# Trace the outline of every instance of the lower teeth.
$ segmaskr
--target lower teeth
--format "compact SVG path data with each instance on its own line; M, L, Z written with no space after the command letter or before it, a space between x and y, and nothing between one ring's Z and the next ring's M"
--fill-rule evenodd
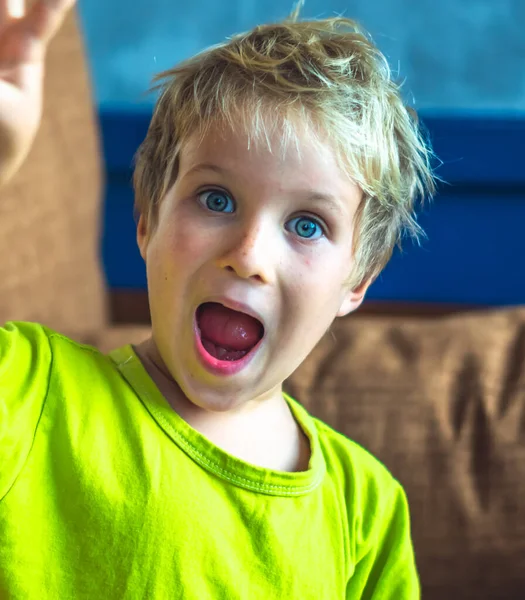
M210 355L219 360L226 361L234 361L238 360L243 357L248 353L248 350L242 350L238 351L234 350L229 350L220 346L218 346L206 339L202 339L203 346Z

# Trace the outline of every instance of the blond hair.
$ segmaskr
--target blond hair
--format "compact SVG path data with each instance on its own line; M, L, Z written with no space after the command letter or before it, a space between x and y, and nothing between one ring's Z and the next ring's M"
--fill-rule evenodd
M414 212L415 202L433 194L434 181L430 166L431 151L421 133L414 111L404 106L399 85L393 82L387 60L355 21L341 17L298 22L298 7L290 18L281 23L259 26L246 33L237 35L156 76L160 93L147 135L137 154L134 177L135 197L135 217L142 213L150 232L157 227L159 204L175 181L182 144L195 132L203 135L210 125L224 124L235 130L241 128L254 140L270 140L269 131L278 124L283 145L296 140L297 124L306 125L314 137L316 131L331 142L347 172L364 193L356 214L353 245L354 264L347 282L352 289L377 277L389 260L396 244L401 248L402 237L406 232L416 239L425 234L417 222Z

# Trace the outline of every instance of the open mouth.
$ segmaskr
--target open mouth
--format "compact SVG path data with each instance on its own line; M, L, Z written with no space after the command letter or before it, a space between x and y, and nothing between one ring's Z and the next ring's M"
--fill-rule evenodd
M196 313L196 321L198 333L203 347L210 356L219 361L233 362L241 360L253 350L264 336L264 328L261 322L250 315L230 309L217 302L207 302L198 307Z

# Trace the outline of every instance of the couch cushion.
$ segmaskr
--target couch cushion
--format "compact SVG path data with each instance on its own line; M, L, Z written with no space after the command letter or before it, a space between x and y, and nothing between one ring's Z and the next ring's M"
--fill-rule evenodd
M425 599L461 598L466 599L522 598L525 584L525 308L520 307L441 317L389 317L353 315L337 320L309 357L285 384L285 388L314 414L368 449L386 465L406 489L411 509L414 543Z
M138 345L145 340L151 335L151 326L142 325L113 325L98 331L82 335L75 332L69 332L68 336L76 341L93 346L105 354L109 353L113 349L119 348L127 344Z

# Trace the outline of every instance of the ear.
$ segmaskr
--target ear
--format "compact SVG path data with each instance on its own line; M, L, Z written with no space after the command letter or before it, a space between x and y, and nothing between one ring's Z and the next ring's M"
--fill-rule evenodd
M146 260L146 254L148 242L149 241L146 221L143 215L141 213L137 226L137 233L136 237L138 246L142 257L145 262Z
M345 316L350 313L355 311L362 303L365 297L367 291L373 280L368 280L355 289L351 290L347 290L344 297L339 310L336 316L341 317Z

